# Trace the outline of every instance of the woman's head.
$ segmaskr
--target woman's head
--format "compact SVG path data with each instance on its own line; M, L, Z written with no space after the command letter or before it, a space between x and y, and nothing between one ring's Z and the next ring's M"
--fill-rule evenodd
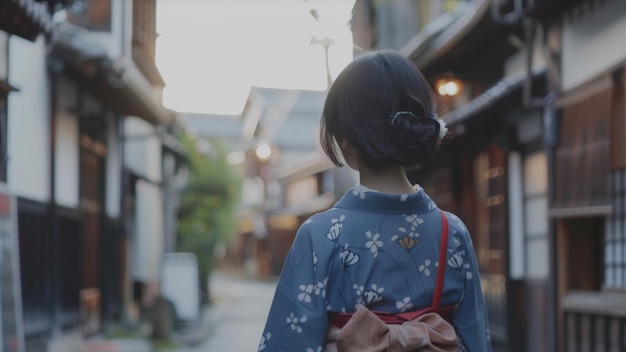
M400 165L406 168L416 167L433 158L446 131L445 126L437 116L432 103L430 86L412 62L397 53L390 51L369 52L354 59L339 75L329 90L322 115L320 136L323 149L329 157L337 166L341 166L340 155L337 145L348 145L355 149L364 164L374 170L394 165Z

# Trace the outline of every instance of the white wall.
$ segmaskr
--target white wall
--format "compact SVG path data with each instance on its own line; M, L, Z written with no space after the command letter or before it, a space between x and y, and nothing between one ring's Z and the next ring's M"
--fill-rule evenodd
M523 206L524 202L523 191L523 185L522 158L519 152L511 152L508 156L508 201L510 229L509 234L509 272L512 279L518 280L523 278L525 274L525 266L526 248L524 238L524 215Z
M55 196L57 204L71 208L79 206L79 160L80 156L79 147L79 125L77 117L66 112L57 112L56 117L56 130L55 153L56 162L55 173Z
M580 19L576 9L571 19L566 16L562 30L562 86L565 91L572 89L604 71L626 59L626 1L595 1L593 11L585 10L585 15Z
M519 50L506 61L504 69L505 73L505 76L522 76L526 74L527 66L527 48L524 44ZM535 36L532 59L532 64L531 68L535 70L546 67L546 60L542 50L543 46L542 39L543 33L542 35L541 27L538 27Z
M8 186L16 195L44 202L49 201L49 152L50 148L49 127L49 81L46 69L46 54L47 50L44 39L41 35L35 43L30 42L15 36L10 37L10 82L21 90L20 91L9 94L8 105Z
M77 84L62 76L55 81L56 99L56 103L55 160L56 164L55 171L55 196L57 204L68 207L75 207L79 206L79 180L80 170L79 123L78 118L75 114L69 113L77 107L77 101L78 89Z
M6 79L7 75L8 61L8 55L6 50L7 48L9 37L7 33L3 31L0 31L0 79Z
M549 275L549 243L548 200L548 178L547 159L545 154L540 152L526 157L523 162L524 191L523 192L525 200L524 213L524 226L526 245L526 277L530 279L546 279Z
M122 165L122 151L120 145L121 141L118 135L117 120L112 114L107 117L107 124L108 128L107 135L106 175L106 214L112 218L116 218L120 216L121 196L121 189L122 185L121 181Z
M160 182L162 178L161 175L161 145L160 138L157 136L155 128L144 120L134 117L126 117L124 123L124 131L126 140L125 145L125 166L137 174L145 177L155 182Z
M161 190L158 186L139 179L136 185L136 225L132 259L134 263L133 268L133 279L144 282L159 282L164 241L163 226L163 198Z
M117 58L122 56L124 42L122 39L122 34L124 23L123 13L126 3L130 3L132 9L132 1L120 0L111 0L111 16L110 31L90 31L86 30L81 33L81 36L87 41L105 49L111 58Z

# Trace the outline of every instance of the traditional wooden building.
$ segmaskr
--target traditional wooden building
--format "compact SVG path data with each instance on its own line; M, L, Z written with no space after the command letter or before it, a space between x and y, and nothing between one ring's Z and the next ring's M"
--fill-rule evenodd
M138 319L138 311L158 294L161 258L167 236L173 236L172 224L175 220L175 184L183 158L180 146L166 133L176 126L175 113L164 108L159 98L164 84L154 64L155 19L156 15L155 0L118 1L114 0L70 1L2 0L0 4L0 28L10 31L7 38L0 36L2 58L6 57L6 75L1 76L2 136L2 168L9 192L17 198L17 209L23 321L27 351L68 350L55 343L69 331L87 335L101 332L109 322Z
M442 8L422 26L420 32L398 50L417 65L433 87L439 114L446 122L454 136L443 145L438 156L420 170L408 173L411 179L423 186L441 208L457 213L466 223L473 239L480 268L482 284L489 313L492 344L497 351L549 351L553 332L549 312L551 287L549 225L546 211L548 202L548 166L544 146L544 109L541 103L547 95L546 63L536 46L542 42L539 26L522 24L523 12L496 6L490 1L458 1L455 7ZM420 15L427 19L430 9L422 6Z
M625 31L626 16L624 1L506 1L499 3L477 0L461 2L456 8L428 24L399 51L415 62L431 83L439 102L440 114L456 136L443 146L439 156L412 177L426 188L442 208L457 212L467 224L475 243L489 312L492 340L495 350L520 351L615 351L624 349L625 268L624 263L624 149L624 46L616 44ZM359 38L368 38L363 28Z
M625 198L626 180L626 117L624 85L624 70L626 66L626 49L620 44L626 31L626 4L622 1L590 1L562 2L556 6L547 1L539 2L533 17L546 23L546 33L554 41L547 47L555 56L554 92L558 95L549 107L549 124L551 139L547 149L550 171L550 200L548 212L552 227L555 282L554 292L557 333L557 346L559 351L614 351L626 349L626 244Z
M441 207L457 213L465 222L473 237L481 273L483 289L489 313L492 343L495 350L549 350L550 328L545 309L549 306L550 275L547 215L541 212L547 205L547 163L543 149L543 108L534 101L547 96L543 61L526 67L526 51L533 53L534 37L526 32L519 22L504 25L491 15L489 1L471 1L460 4L456 11L461 11L439 34L420 42L409 43L402 51L414 61L431 83L439 102L439 113L455 135L434 161L412 176L431 194ZM512 43L510 38L516 38L520 43ZM527 31L534 32L538 29L533 27Z
M290 247L301 224L312 214L328 209L348 188L356 183L355 173L347 168L337 170L324 155L318 141L320 117L327 91L266 88L252 87L239 122L237 137L239 141L234 147L235 153L241 153L240 165L244 174L244 194L243 205L240 210L239 229L229 248L229 257L239 261L236 265L252 264L252 274L259 274L262 278L279 275ZM266 155L257 154L258 146L270 148L271 153Z

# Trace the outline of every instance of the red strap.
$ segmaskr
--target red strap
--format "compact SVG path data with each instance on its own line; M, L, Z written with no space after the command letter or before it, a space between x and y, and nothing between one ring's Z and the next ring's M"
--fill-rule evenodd
M443 287L445 274L446 262L447 251L448 237L448 224L447 217L444 212L440 210L442 221L441 243L440 246L439 267L438 268L436 285L434 293L432 305L432 309L436 310L439 309L441 298L443 291Z
M450 323L452 323L452 314L455 307L453 304L448 306L441 307L437 310L434 310L430 307L415 311L394 314L387 312L371 311L377 316L386 324L401 324L405 322L414 320L424 314L433 312L438 314L443 318ZM340 328L344 327L355 313L329 313L328 317L330 324Z

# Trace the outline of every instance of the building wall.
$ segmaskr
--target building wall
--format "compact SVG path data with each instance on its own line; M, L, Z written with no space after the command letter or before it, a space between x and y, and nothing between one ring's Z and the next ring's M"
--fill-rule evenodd
M377 19L376 30L376 45L378 49L399 49L405 45L418 31L418 2L409 0L390 0L386 1L376 2L376 15Z
M527 56L528 50L527 45L520 43L521 46L517 52L507 59L504 65L505 76L522 76L526 74L527 66ZM543 40L543 36L541 27L537 26L533 48L532 63L532 69L546 68L546 61L544 53Z
M107 116L107 144L106 167L106 193L105 200L107 217L116 218L120 216L122 181L121 183L122 167L122 157L121 136L119 136L118 119L111 114Z
M570 90L597 75L603 71L620 63L626 56L626 45L624 45L624 33L626 33L626 1L595 1L592 10L585 10L582 18L578 13L578 9L574 9L571 14L565 16L562 31L562 87L564 91Z
M10 82L21 90L9 95L8 104L8 186L18 196L44 202L48 201L50 192L49 188L49 121L50 117L49 82L46 66L46 49L45 39L41 36L33 43L12 35L10 39Z
M545 153L539 152L524 158L523 165L524 182L523 186L524 192L524 223L526 246L525 270L527 279L547 279L549 273L548 216L548 182L547 159Z
M80 158L79 151L79 136L80 130L78 118L74 112L77 106L78 87L66 77L60 76L55 76L53 81L56 98L55 109L56 128L55 135L55 198L56 203L62 206L73 208L79 206L79 162Z
M161 262L164 248L163 221L162 216L156 214L163 214L163 197L162 192L159 186L139 179L136 186L136 221L135 236L133 246L134 252L132 257L134 262L132 267L133 279L143 282L158 282L160 279Z
M0 79L6 79L8 71L8 51L9 37L7 33L3 31L0 31Z
M79 127L78 120L76 116L63 111L56 114L56 126L55 157L56 161L55 172L55 195L57 204L72 208L79 206Z
M127 117L124 122L125 140L126 138L124 152L125 166L138 175L145 177L154 182L160 182L162 178L161 175L161 144L155 128L151 125L143 120L133 117Z

